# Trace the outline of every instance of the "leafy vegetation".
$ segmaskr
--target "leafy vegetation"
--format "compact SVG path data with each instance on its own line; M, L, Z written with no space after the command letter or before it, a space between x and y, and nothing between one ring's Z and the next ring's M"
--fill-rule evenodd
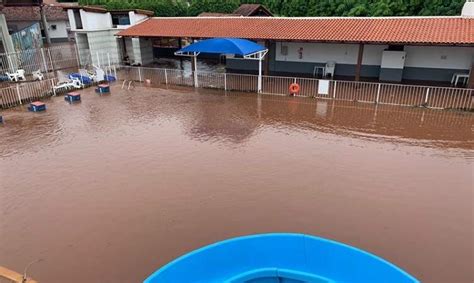
M154 11L156 16L195 16L202 12L211 12L230 13L236 9L240 4L247 3L259 3L264 5L276 15L285 16L400 16L417 16L440 15L459 15L465 0L354 0L131 0L127 1L119 0L80 0L80 4L85 5L103 5L107 8L112 9L140 8Z

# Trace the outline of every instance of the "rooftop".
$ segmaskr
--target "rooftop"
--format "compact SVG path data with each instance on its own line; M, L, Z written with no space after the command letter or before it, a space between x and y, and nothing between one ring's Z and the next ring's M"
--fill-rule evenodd
M452 17L403 17L359 18L350 17L310 18L254 17L185 17L163 18L155 17L120 32L118 36L141 37L180 37L201 38L228 37L254 39L294 41L334 42L353 43L394 44L451 45L474 46L474 18Z
M37 6L9 6L7 7L0 7L0 13L4 14L7 21L41 21L40 12L40 8ZM62 7L58 6L46 5L45 10L47 20L53 21L64 20L68 20L67 14Z

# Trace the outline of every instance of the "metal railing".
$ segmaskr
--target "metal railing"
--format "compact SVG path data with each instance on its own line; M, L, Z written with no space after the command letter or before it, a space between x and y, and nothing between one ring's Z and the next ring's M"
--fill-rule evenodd
M27 83L20 83L10 87L0 89L0 108L8 108L20 105L35 100L51 96L55 94L53 86L55 85L57 79L53 78L47 80L31 82Z
M431 108L473 110L474 89L393 84L365 82L325 80L306 78L267 76L262 76L262 93L274 95L289 95L289 84L296 83L300 84L300 90L297 96L382 104L409 106L421 106ZM161 85L184 86L194 86L194 73L181 70L122 66L117 73L118 79L138 82L148 86L157 87ZM53 86L57 80L53 79L28 83L19 83L12 86L0 89L0 108L6 108L15 106L31 100L53 95ZM245 74L199 72L197 75L200 88L209 88L222 89L228 91L257 92L258 76ZM327 86L321 90L322 85Z
M300 90L297 96L310 97L371 103L407 106L420 106L439 109L454 109L473 110L474 89L394 84L384 83L326 80L307 78L272 76L262 76L262 94L289 95L289 85L297 82L300 86ZM169 85L194 86L193 73L181 70L123 66L118 75L118 79L135 81L145 83L150 86ZM257 92L258 75L245 74L198 72L198 87L203 88L214 88L230 91ZM328 86L326 91L320 91L320 85L324 81Z

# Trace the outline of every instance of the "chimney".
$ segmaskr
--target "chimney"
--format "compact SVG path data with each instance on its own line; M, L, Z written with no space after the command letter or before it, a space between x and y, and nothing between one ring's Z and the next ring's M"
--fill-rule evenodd
M474 0L467 0L463 7L461 15L463 16L461 17L474 17Z

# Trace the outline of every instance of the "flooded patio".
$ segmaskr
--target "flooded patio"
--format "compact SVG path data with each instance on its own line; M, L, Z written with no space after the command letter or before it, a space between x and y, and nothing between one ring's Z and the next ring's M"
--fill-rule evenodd
M20 272L31 261L43 259L30 268L29 274L40 282L140 282L156 269L179 255L204 245L232 237L263 232L294 232L311 234L350 244L376 254L394 263L424 282L472 282L474 274L472 215L474 142L472 133L474 118L472 113L292 97L271 96L203 89L179 88L168 89L137 87L129 92L115 84L110 95L97 95L92 88L81 91L82 103L68 105L61 96L46 100L48 110L43 113L28 113L25 106L2 111L5 122L0 129L0 264Z

